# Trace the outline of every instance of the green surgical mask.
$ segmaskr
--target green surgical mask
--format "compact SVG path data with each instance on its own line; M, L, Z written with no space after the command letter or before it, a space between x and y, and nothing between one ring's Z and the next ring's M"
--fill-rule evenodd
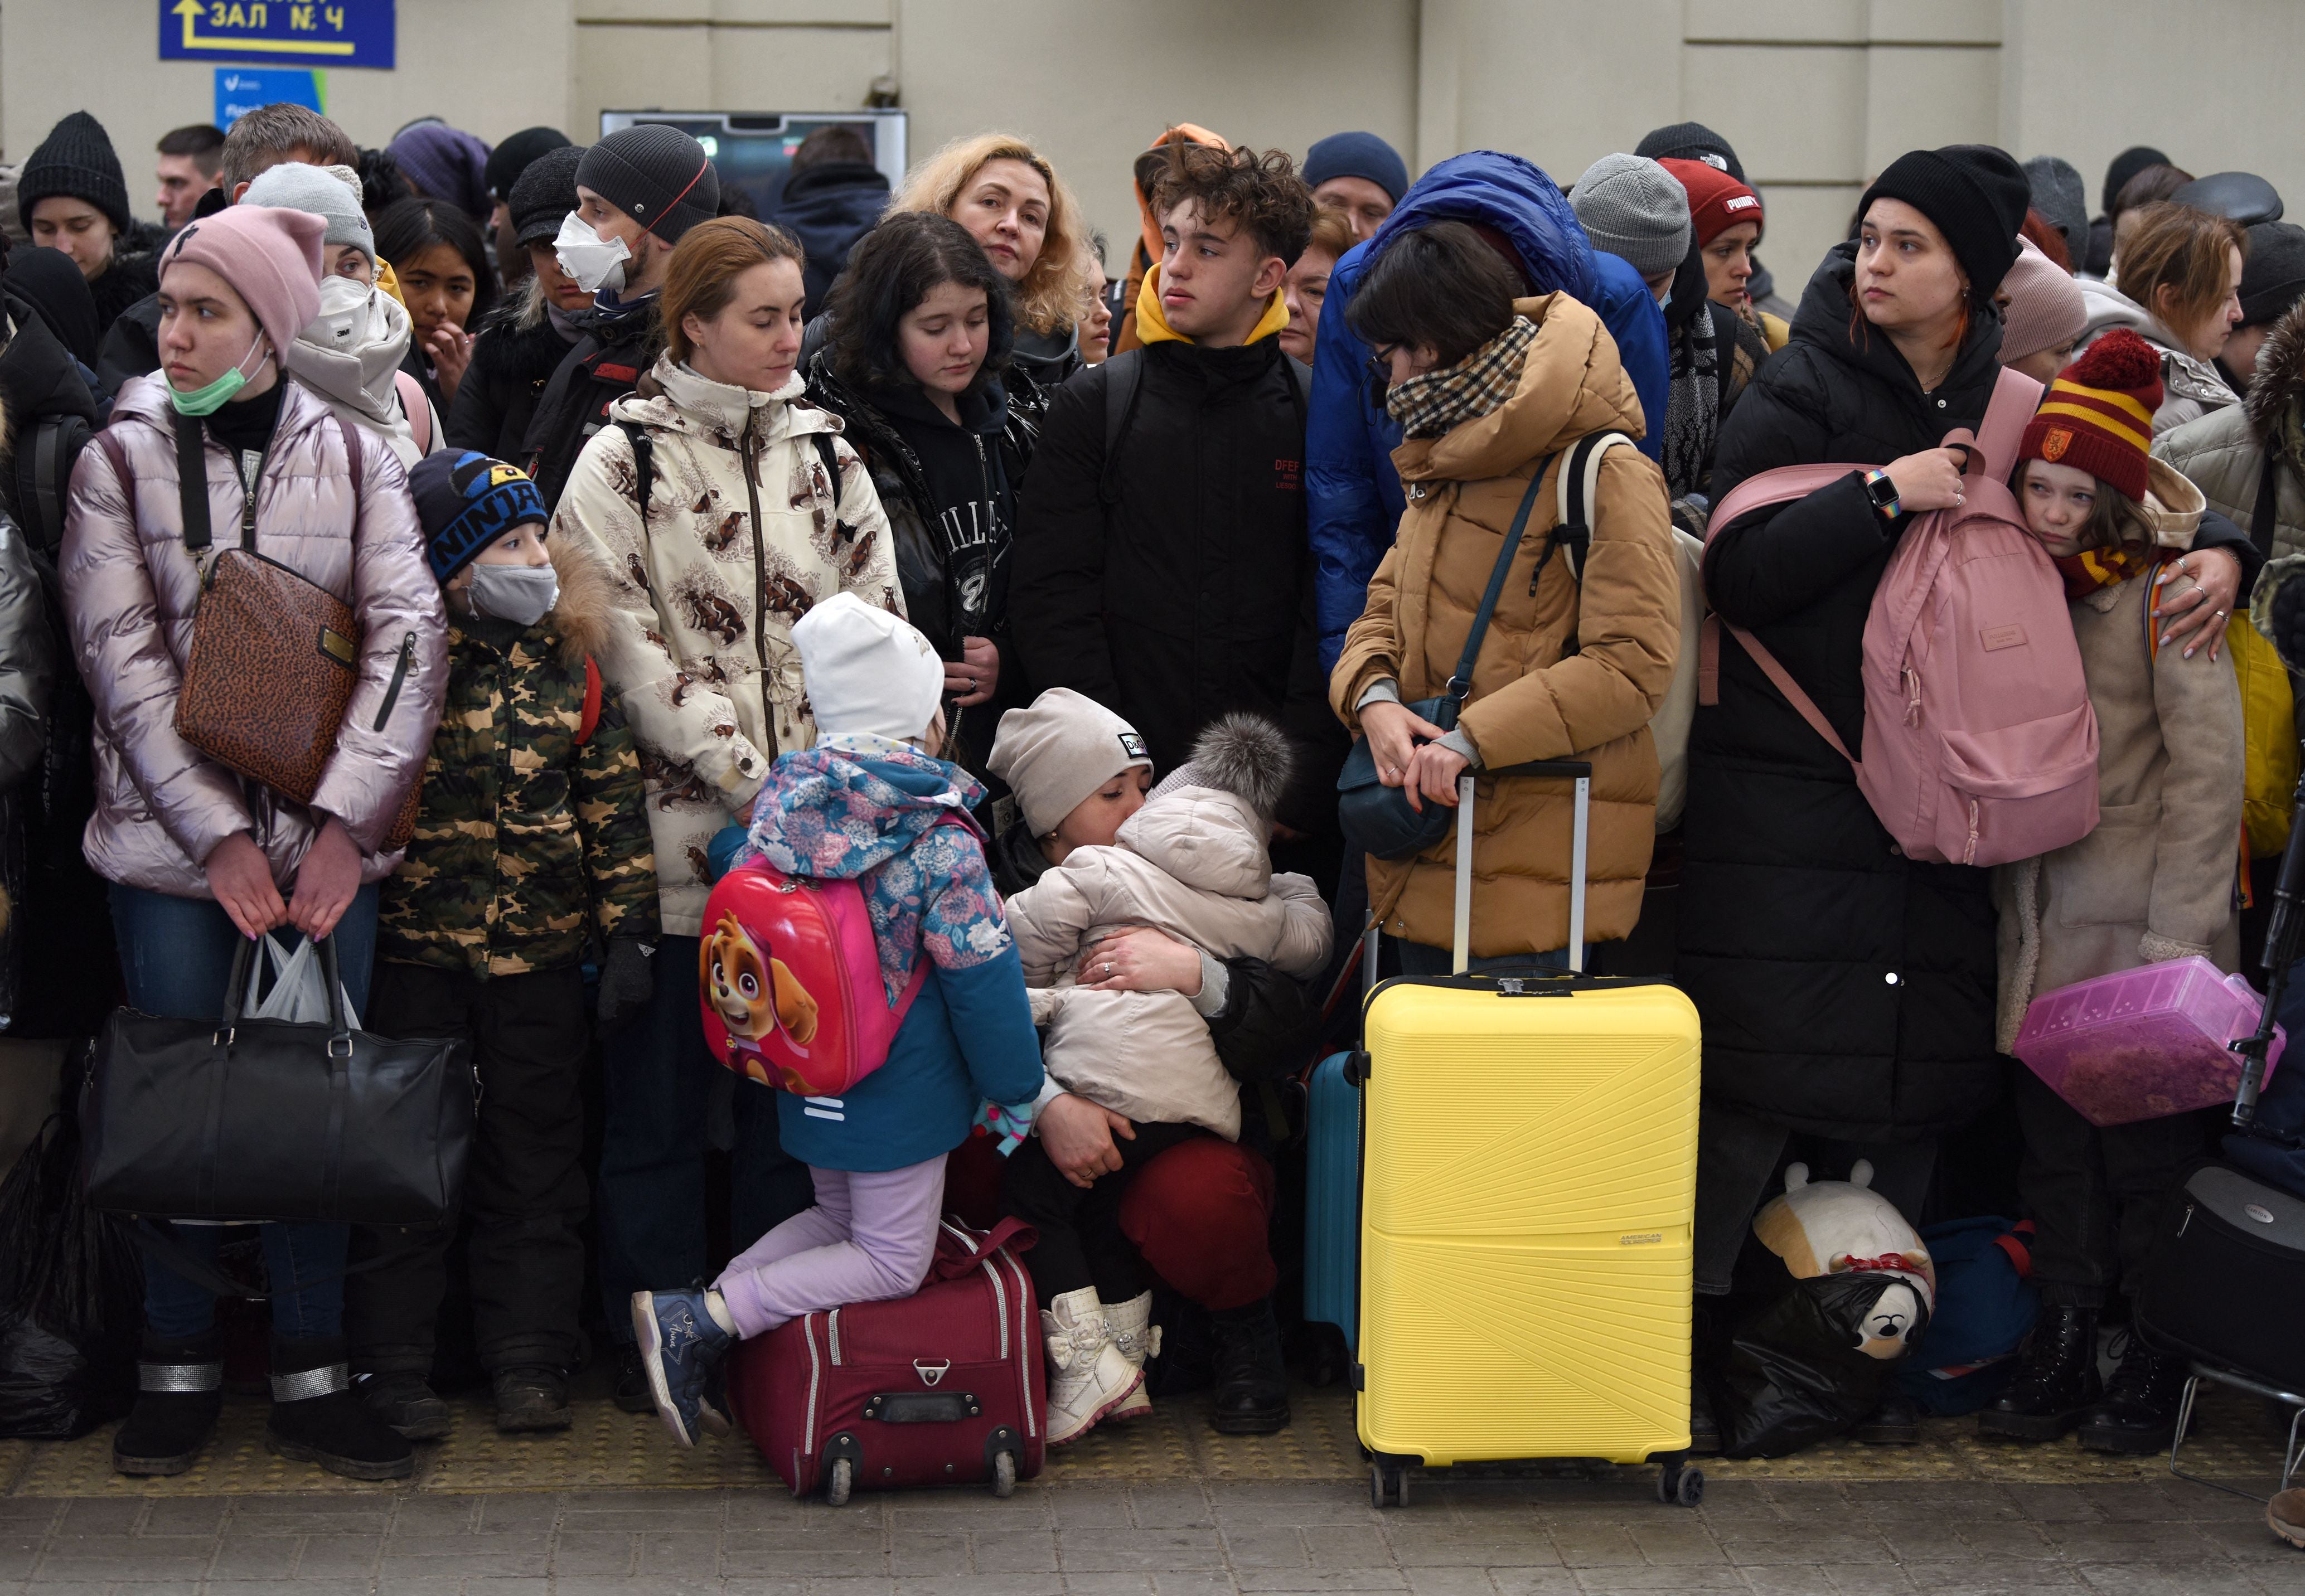
M263 345L263 335L260 331L240 363L207 385L189 392L176 390L171 386L168 390L171 403L176 412L188 417L203 418L213 413L233 399L245 386L250 378L241 369L251 355L258 353Z

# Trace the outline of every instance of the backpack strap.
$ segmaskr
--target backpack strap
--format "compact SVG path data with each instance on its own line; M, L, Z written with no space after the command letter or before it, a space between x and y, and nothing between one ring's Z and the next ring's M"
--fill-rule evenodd
M828 479L835 523L836 547L843 546L855 535L855 528L840 521L841 471L833 432L820 431L812 435L815 449Z
M635 501L643 530L647 523L648 508L653 488L653 466L652 440L643 424L628 420L617 419L615 423L625 435L633 455L635 477Z
M597 729L602 708L603 685L601 676L592 658L588 654L584 660L585 684L579 726L574 743L580 748L587 744Z
M1120 446L1132 421L1141 387L1143 350L1134 349L1109 358L1101 367L1104 376L1104 454L1099 479L1099 499L1109 508L1118 503L1117 469Z
M359 439L341 415L332 412L331 416L347 455L347 471L356 505L363 490L364 460Z
M2044 391L2042 384L2006 365L2001 368L1988 408L1977 430L1974 452L1969 457L1963 473L2004 482L2013 470L2025 428L2039 407Z
M1723 626L1734 636L1802 718L1849 763L1852 770L1861 774L1861 764L1850 752L1822 711L1778 660L1750 631L1723 623ZM1718 649L1717 632L1710 634L1714 693L1711 702L1717 702ZM1718 619L1717 615L1708 617L1707 625ZM1700 664L1700 681L1705 667Z
M1604 453L1616 446L1634 446L1632 438L1619 430L1586 435L1573 446L1558 478L1556 522L1551 535L1552 543L1561 550L1573 580L1581 586L1582 570L1591 540L1591 507L1597 498L1597 479Z
M396 369L396 384L411 431L414 446L421 456L431 453L431 409L429 398L416 378L404 369Z

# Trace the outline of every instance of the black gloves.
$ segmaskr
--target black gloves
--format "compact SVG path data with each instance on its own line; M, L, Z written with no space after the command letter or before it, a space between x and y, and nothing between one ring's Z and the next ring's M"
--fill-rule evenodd
M607 955L601 966L597 996L597 1022L603 1028L617 1026L645 1006L654 993L653 947L634 937L618 936L610 938Z

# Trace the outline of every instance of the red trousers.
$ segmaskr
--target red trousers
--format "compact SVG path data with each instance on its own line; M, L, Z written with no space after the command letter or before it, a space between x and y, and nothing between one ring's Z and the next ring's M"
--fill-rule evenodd
M1146 1166L1121 1202L1120 1225L1149 1269L1182 1296L1212 1312L1246 1306L1272 1292L1279 1275L1268 1244L1275 1179L1270 1164L1255 1151L1212 1134L1176 1145ZM946 1206L974 1226L989 1227L999 1216L1001 1160L991 1138L975 1134L953 1151L948 1161Z

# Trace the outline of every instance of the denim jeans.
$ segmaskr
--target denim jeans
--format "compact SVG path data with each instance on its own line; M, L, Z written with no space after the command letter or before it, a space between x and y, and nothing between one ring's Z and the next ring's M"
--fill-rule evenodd
M703 1279L707 1272L705 1158L715 1094L733 1091L732 1251L741 1253L775 1226L811 1207L815 1199L809 1168L780 1150L776 1091L727 1071L714 1060L704 1040L697 986L700 938L664 936L658 948L651 998L642 1011L603 1036L604 1122L595 1210L600 1245L599 1265L603 1306L612 1338L630 1342L630 1296L638 1290Z
M129 1006L150 1014L200 1020L219 1018L241 936L226 913L211 900L182 898L115 883L108 890ZM261 1228L276 1335L297 1339L334 1337L341 1333L343 1286L349 1227L336 1223L269 1223ZM147 1330L158 1339L187 1339L206 1334L214 1321L214 1294L148 1257L145 1261ZM340 977L355 1010L367 1006L377 928L378 887L361 887L343 915L336 934ZM213 1261L221 1237L217 1227L170 1226L176 1244L203 1260ZM273 933L293 948L303 940L292 928ZM310 1287L301 1282L324 1277Z

